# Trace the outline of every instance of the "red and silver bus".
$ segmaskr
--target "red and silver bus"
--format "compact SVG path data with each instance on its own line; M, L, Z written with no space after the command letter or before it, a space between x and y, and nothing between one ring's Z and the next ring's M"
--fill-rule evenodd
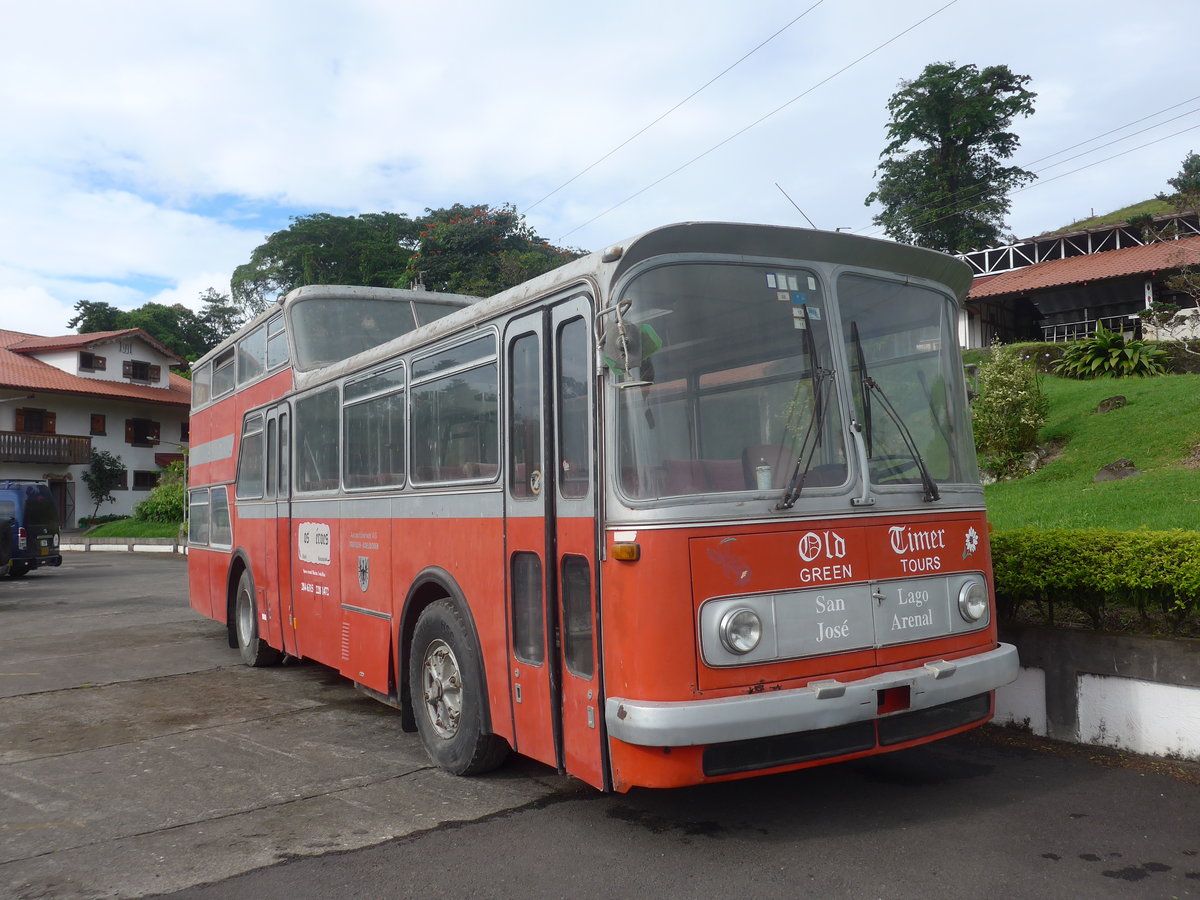
M189 573L191 605L228 627L229 642L252 667L303 657L334 668L366 692L398 708L403 728L417 731L432 761L459 775L487 771L514 750L605 790L686 785L783 771L909 747L976 727L992 717L995 689L1017 677L1016 648L997 641L988 534L956 333L960 304L972 277L964 264L942 254L880 240L783 227L691 222L650 231L484 300L369 288L302 287L197 363L191 431Z

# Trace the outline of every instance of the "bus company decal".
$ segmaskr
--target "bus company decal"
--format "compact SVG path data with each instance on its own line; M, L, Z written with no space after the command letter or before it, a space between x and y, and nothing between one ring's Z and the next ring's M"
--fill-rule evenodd
M316 522L301 522L298 526L297 539L298 557L303 562L321 565L329 565L331 561L331 530L329 524Z
M802 566L799 571L800 582L806 584L817 584L850 581L855 579L853 562L847 560L847 543L845 538L834 530L806 531L799 539L797 547L798 555L803 562L810 565Z
M922 522L918 524L897 524L877 527L871 530L872 576L876 578L908 577L952 572L975 564L972 558L979 548L980 538L977 523L958 521L954 522Z

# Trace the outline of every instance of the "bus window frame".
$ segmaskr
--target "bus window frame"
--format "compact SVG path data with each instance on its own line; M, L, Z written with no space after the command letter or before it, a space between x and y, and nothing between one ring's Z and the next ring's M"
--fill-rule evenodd
M339 453L339 482L343 491L350 493L387 490L396 491L403 489L409 482L408 436L409 424L408 393L410 387L407 362L402 359L391 361L368 372L349 377L341 384L341 404L339 418L341 445ZM401 421L404 432L402 439L404 454L403 469L400 473L400 481L373 485L352 486L347 483L348 469L346 456L350 449L347 410L358 406L362 406L400 394L402 401ZM400 373L399 382L362 394L353 394L354 387L380 377Z
M503 414L504 406L499 331L498 325L490 323L481 328L456 335L451 339L421 350L411 356L409 364L409 380L406 392L406 420L408 447L406 462L409 484L416 489L435 490L465 486L496 484L501 479L505 463L503 451ZM424 480L417 478L414 465L416 438L414 423L413 398L418 389L432 383L486 367L493 367L496 378L496 416L494 435L497 457L495 472L485 475L447 479ZM449 368L437 370L417 376L420 363L445 353L490 337L491 341L489 352Z

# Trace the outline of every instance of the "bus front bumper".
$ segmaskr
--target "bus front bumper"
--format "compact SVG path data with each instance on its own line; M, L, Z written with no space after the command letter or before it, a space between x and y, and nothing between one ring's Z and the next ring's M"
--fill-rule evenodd
M909 705L899 713L927 709L988 692L1017 679L1019 664L1017 648L1001 642L995 649L952 661L938 660L853 681L819 680L799 689L770 691L707 700L662 702L611 697L606 700L606 722L609 735L632 745L659 747L698 746L823 729L880 718L879 691L908 687Z

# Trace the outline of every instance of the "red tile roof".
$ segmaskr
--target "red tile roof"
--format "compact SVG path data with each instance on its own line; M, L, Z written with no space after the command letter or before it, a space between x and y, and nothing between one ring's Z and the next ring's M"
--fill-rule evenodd
M58 369L27 354L35 350L66 349L71 346L83 346L127 332L106 332L69 336L62 338L48 338L0 329L0 389L67 394L186 407L190 406L191 382L175 373L170 373L168 388L81 377ZM55 341L63 342L71 338L79 339L82 343L46 345L34 342ZM134 334L145 335L140 330L134 329Z
M185 361L148 333L138 328L112 331L73 334L51 337L26 336L25 339L9 345L8 350L19 353L36 353L57 350L86 348L125 337L136 337L147 343L156 350L176 363L181 363Z
M1025 294L1053 287L1177 269L1187 265L1200 264L1200 237L1190 237L1178 240L1042 262L1006 273L975 278L968 296L967 301L1006 295Z

